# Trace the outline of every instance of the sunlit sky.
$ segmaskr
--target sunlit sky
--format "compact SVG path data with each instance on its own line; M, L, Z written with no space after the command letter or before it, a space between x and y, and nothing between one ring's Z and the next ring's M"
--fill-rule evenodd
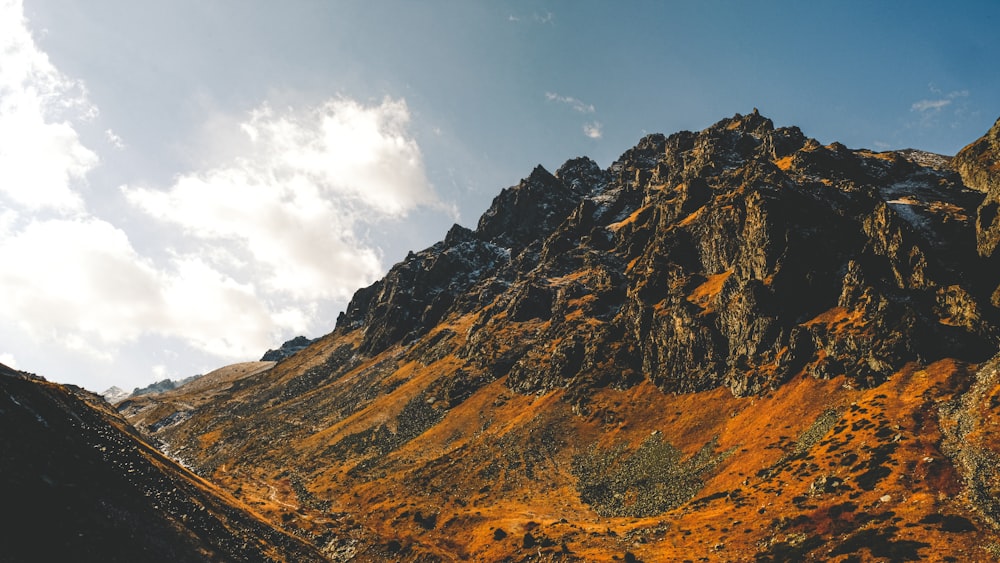
M179 379L237 361L252 360L297 334L316 337L329 332L354 291L376 280L405 255L441 239L453 222L473 227L494 196L541 164L551 171L573 156L587 155L606 167L647 133L702 129L721 119L757 108L778 125L796 125L818 140L880 150L912 147L950 155L987 131L1000 114L1000 2L584 1L472 1L52 0L0 0L0 363L100 392L113 385L128 389L167 377Z

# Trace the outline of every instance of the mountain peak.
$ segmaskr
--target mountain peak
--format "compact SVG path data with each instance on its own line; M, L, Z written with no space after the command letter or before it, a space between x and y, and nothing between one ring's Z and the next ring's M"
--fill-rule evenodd
M713 125L710 129L717 129L734 130L759 136L763 136L774 130L773 120L761 115L756 107L753 110L750 114L744 115L737 113L731 118L725 119Z
M601 169L599 165L588 157L581 157L568 160L555 172L555 177L562 181L565 185L578 194L587 195L602 190L610 180L608 173Z
M315 341L301 335L292 339L284 342L278 349L269 349L262 356L260 361L266 362L271 361L281 361L304 349Z
M493 241L499 245L518 250L544 237L546 233L556 228L564 215L584 197L572 189L540 165L533 169L530 175L515 186L504 189L493 201L489 209L481 216L476 231L483 239Z
M646 135L604 171L588 158L570 159L553 174L541 167L499 193L474 230L454 225L442 241L407 256L382 279L356 293L333 333L270 369L185 395L135 400L128 412L137 425L185 456L199 472L237 487L273 519L331 546L358 547L371 560L575 558L598 561L627 541L636 558L678 560L703 558L707 546L731 560L824 559L835 553L855 559L889 553L911 559L980 548L1000 512L989 489L999 476L988 462L997 455L985 416L1000 398L997 362L987 362L1000 345L1000 309L994 304L1000 266L976 247L992 201L939 160L909 151L877 152L809 139L796 127L780 127L755 111L720 121L701 131ZM990 144L976 160L980 164L997 154Z
M521 392L544 392L571 385L587 394L585 381L605 381L599 371L620 373L617 384L632 384L640 374L665 391L690 392L725 386L738 395L765 393L800 372L823 378L841 372L860 386L878 385L907 362L932 360L948 354L973 362L985 359L997 338L997 315L988 302L995 281L979 272L978 259L963 242L977 233L970 219L981 199L944 168L925 166L911 155L853 150L838 142L823 146L794 127L775 129L771 120L756 112L725 119L698 133L648 134L605 171L588 158L570 159L553 174L539 166L517 185L502 190L473 232L455 225L444 241L399 263L382 282L357 294L345 329L365 327L368 353L430 333L436 321L449 314L466 314L490 303L469 334L478 347L460 352L473 365L507 377L507 384ZM844 314L857 317L853 330L833 330L817 320ZM481 345L482 340L505 339L503 357L518 358L510 363ZM554 324L537 333L517 324L530 319L551 319ZM552 280L577 275L572 295ZM548 342L570 347L553 354ZM557 319L590 319L584 325ZM888 335L874 328L898 326Z

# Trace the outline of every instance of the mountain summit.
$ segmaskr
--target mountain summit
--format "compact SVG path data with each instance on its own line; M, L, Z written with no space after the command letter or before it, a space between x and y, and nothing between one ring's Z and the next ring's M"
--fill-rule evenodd
M959 560L997 555L993 421L982 416L999 394L993 357L1000 343L995 246L997 127L954 159L914 150L879 152L818 143L794 127L778 127L755 111L723 120L702 131L646 136L605 170L587 158L571 159L553 173L539 166L518 184L501 191L473 229L455 225L443 240L395 265L383 279L357 292L331 333L269 368L213 379L214 383L123 402L120 409L135 425L190 466L337 560L822 560L914 560L934 554Z
M876 385L910 361L926 362L947 356L979 361L995 352L997 335L989 291L997 277L975 253L976 212L983 195L966 187L954 171L920 165L915 154L856 152L836 143L824 147L795 128L775 129L771 121L755 113L721 121L703 132L648 136L605 171L587 159L570 160L553 175L539 167L517 186L503 190L472 232L455 226L444 241L396 265L383 280L357 293L337 326L342 330L363 329L360 350L370 354L410 343L433 330L444 317L481 312L458 356L494 378L508 376L511 388L528 393L601 385L628 386L645 377L665 392L691 392L726 386L737 395L758 394L802 371L820 377L841 373L860 386Z

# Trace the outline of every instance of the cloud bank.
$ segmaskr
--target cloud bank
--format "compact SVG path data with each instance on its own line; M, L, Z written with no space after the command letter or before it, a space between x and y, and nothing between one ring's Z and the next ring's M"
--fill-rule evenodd
M271 343L272 331L304 328L305 320L299 312L270 310L251 284L238 282L193 257L178 257L170 265L158 265L136 253L124 231L107 222L89 216L84 218L31 221L22 231L4 239L0 247L0 262L17 266L0 270L0 284L9 302L4 314L35 340L71 350L101 361L114 361L116 348L147 333L180 338L197 349L219 357L241 357Z
M255 110L238 126L249 142L249 152L211 168L182 175L166 191L148 187L122 187L127 200L149 216L180 228L183 235L208 244L213 253L203 253L199 258L221 264L249 261L266 290L300 299L344 298L382 272L377 250L357 235L367 224L402 217L417 207L438 205L437 199L426 178L418 145L405 134L409 116L405 101L386 99L377 105L364 106L352 100L336 98L315 107L277 112L265 105Z
M73 183L81 181L99 162L97 154L83 145L72 121L92 119L97 111L89 102L83 84L65 76L52 65L47 55L38 49L24 19L21 0L0 0L0 193L9 203L32 211L53 210L62 213L80 212L83 208L83 199L71 187Z
M74 366L76 382L85 378L84 370L111 372L123 347L138 346L152 337L159 346L197 351L222 361L253 358L290 335L331 327L329 319L316 318L322 304L344 299L382 274L380 250L366 234L376 222L399 220L418 207L442 207L426 177L421 150L409 130L410 115L405 100L388 98L368 105L338 96L312 106L276 110L265 102L232 123L207 154L229 154L177 175L171 185L88 186L92 172L101 164L100 151L128 151L127 141L103 124L82 83L63 75L35 43L19 0L0 0L0 262L0 289L6 304L0 311L0 334L17 336L0 343L0 358L46 374L52 365ZM103 132L101 147L86 147L79 134L85 126ZM118 373L118 379L92 377L91 387L98 391L112 384L129 387L127 375ZM116 198L114 219L95 214L97 198ZM148 349L147 374L163 377L166 367ZM155 240L136 240L135 224L155 225ZM243 139L237 150L220 146L235 138ZM139 249L159 248L155 256Z

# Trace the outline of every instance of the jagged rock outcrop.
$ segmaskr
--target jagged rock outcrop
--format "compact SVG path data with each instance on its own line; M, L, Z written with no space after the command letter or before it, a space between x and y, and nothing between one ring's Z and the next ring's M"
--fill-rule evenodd
M131 393L116 386L112 386L100 394L110 403L113 404L117 404L131 396Z
M701 132L647 136L604 171L587 158L568 161L554 176L538 166L521 184L502 191L473 232L456 226L444 241L397 264L385 279L358 293L337 327L366 330L362 351L369 354L426 334L443 316L484 309L460 355L497 377L509 375L508 385L522 393L590 385L628 385L646 377L666 392L692 392L724 385L740 396L772 389L800 371L824 378L845 372L858 386L876 385L909 361L928 362L947 355L977 361L989 356L997 347L996 310L988 301L998 277L975 252L976 212L984 196L964 185L960 177L919 151L876 153L808 140L797 128L778 128L757 112L724 120Z
M363 329L365 334L360 350L369 354L376 353L391 345L412 340L428 333L457 302L468 308L482 306L491 294L490 287L483 293L469 293L472 287L495 274L500 265L510 261L510 249L479 238L471 231L455 224L444 240L419 253L410 253L404 261L394 266L384 278L357 292L352 299L347 309L337 320L337 326L347 329Z
M314 342L314 340L301 335L283 343L278 349L270 349L262 356L260 361L269 362L275 362L283 360L292 355L304 349Z
M979 230L979 251L985 256L991 255L1000 242L1000 221L997 221L997 209L1000 204L1000 118L986 134L962 149L952 160L952 165L969 187L987 194L977 216L977 226Z
M179 380L172 380L168 378L160 380L143 387L136 387L130 392L124 390L114 386L101 393L101 394L110 404L119 404L130 398L139 396L164 393L179 387L200 377L200 375L195 375Z
M1000 254L995 252L1000 243L1000 118L991 129L981 138L962 149L953 159L951 164L960 174L967 185L985 194L985 198L976 213L976 227L979 253L985 257L994 257L989 266L995 268L1000 267ZM992 298L993 304L1000 307L1000 286L997 286Z
M385 278L356 293L345 312L337 319L337 327L365 329L365 337L361 350L368 353L377 352L390 345L419 337L435 326L446 313L485 307L500 292L506 289L514 273L533 264L538 248L547 235L555 229L584 196L581 186L589 186L602 174L593 161L582 161L565 166L572 181L565 183L540 166L518 185L504 190L496 197L474 232L455 224L444 240L419 253L410 253L405 260L392 268Z
M172 390L197 377L196 375L183 380L175 381L168 378L163 379L141 388L135 387L129 397L135 397L150 394L157 394Z

